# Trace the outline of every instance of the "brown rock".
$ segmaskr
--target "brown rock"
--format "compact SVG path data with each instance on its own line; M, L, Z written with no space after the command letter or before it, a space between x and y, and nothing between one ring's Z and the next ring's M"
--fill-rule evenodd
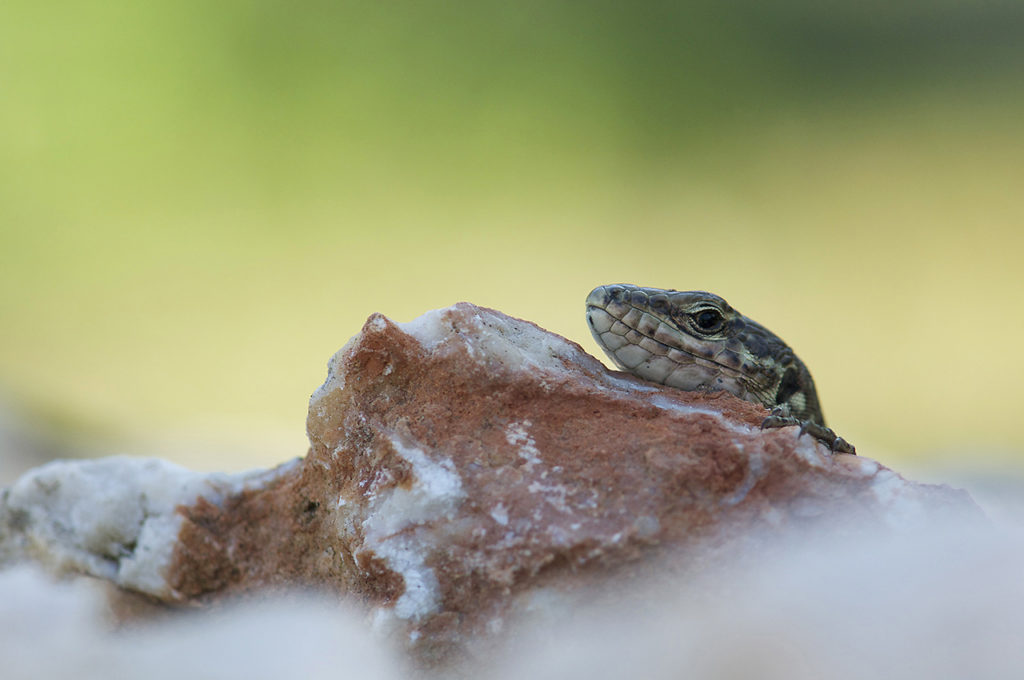
M307 428L312 447L302 466L268 486L233 497L219 507L202 502L182 510L187 518L168 579L184 599L300 583L329 588L360 598L376 611L376 623L406 634L424 663L440 660L495 631L540 588L562 590L667 564L692 568L715 553L706 551L740 536L765 542L787 533L825 526L830 532L912 528L940 513L979 512L964 491L911 483L867 458L831 454L794 428L760 431L764 409L726 394L697 394L651 385L608 370L574 343L492 310L461 303L401 327L376 314L331 362L328 380L312 397Z
M823 529L830 534L915 531L929 524L981 514L964 491L910 482L868 458L834 454L793 428L761 431L764 408L723 393L697 394L654 385L609 370L571 341L495 311L462 303L399 326L378 314L330 361L328 379L312 397L307 427L311 448L304 460L261 475L203 480L148 465L153 487L181 477L181 498L196 498L177 507L165 559L155 528L118 527L120 539L97 560L87 542L46 550L69 532L38 529L53 519L54 476L69 482L60 470L18 483L0 503L0 517L11 516L8 544L97 575L171 603L208 603L226 596L306 585L362 602L378 627L405 641L421 664L445 663L497 636L511 616L578 593L615 592L628 578L715 567L724 551L781 544L781 538ZM88 526L89 536L108 536L99 519ZM142 509L142 526L152 525L153 509ZM141 559L136 545L145 545L151 561Z

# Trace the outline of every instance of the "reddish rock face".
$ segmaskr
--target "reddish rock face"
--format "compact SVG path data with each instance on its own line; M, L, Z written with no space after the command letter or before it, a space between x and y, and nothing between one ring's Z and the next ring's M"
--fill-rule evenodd
M175 599L188 601L276 586L311 585L363 601L377 625L406 640L423 664L454 659L472 643L499 633L509 615L536 605L537 599L590 586L617 588L633 574L706 568L722 546L753 541L766 545L789 534L822 529L830 533L910 530L951 515L980 513L964 491L912 483L867 458L833 454L793 428L760 431L765 409L723 393L701 395L649 384L606 368L574 343L498 312L462 303L399 326L377 314L330 362L328 379L312 397L307 427L312 449L300 466L284 471L264 487L179 509L186 517L167 577Z

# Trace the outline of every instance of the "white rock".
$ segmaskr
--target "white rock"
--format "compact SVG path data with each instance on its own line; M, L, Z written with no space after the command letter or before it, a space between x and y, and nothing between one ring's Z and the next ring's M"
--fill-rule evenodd
M211 680L278 680L289 677L328 680L351 676L367 680L386 680L406 677L392 652L366 632L362 619L330 599L303 594L274 598L259 604L230 605L213 613L201 613L115 631L108 620L103 594L92 583L81 580L60 584L32 569L21 567L0 573L0 676L5 680L110 680L142 678L149 680L179 680L183 678L205 678Z
M0 558L11 561L30 556L59 572L72 571L104 578L120 586L161 597L172 595L163 577L178 536L181 520L175 509L180 505L194 503L200 496L214 504L244 488L256 488L291 468L294 463L271 470L240 473L235 475L198 473L162 460L118 456L103 459L80 461L56 461L30 471L0 495Z

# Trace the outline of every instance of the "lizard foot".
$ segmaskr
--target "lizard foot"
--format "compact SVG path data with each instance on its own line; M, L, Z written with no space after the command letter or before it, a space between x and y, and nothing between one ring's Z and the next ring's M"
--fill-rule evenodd
M846 453L856 455L856 450L854 446L838 435L831 429L811 421L801 420L790 415L788 409L784 407L777 407L771 410L771 414L762 421L761 429L800 426L799 435L808 434L824 444L833 452Z

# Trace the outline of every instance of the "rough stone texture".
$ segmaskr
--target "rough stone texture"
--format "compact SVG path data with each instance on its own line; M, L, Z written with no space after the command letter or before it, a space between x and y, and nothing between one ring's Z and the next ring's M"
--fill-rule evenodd
M695 394L649 384L609 370L574 343L498 312L463 303L400 326L377 314L330 362L328 379L312 396L307 427L312 449L303 461L271 472L185 485L172 521L161 515L167 543L162 553L151 534L144 543L153 559L140 563L134 556L144 525L158 520L152 513L118 528L117 549L133 568L121 585L169 602L207 602L230 595L306 584L362 602L377 628L404 642L422 664L446 663L501 632L511 616L588 587L665 570L706 569L727 546L769 545L786 536L824 528L829 534L913 532L955 518L980 518L980 512L964 491L910 482L868 458L833 454L793 428L760 431L765 409L723 393ZM0 499L0 555L15 550L117 581L119 570L83 556L111 550L109 542L69 541L77 526L73 516L102 496L70 492L69 473L52 467L25 476ZM33 505L41 487L50 488L49 505L64 508L44 514ZM74 503L53 501L64 492Z
M166 567L178 551L178 537L185 522L178 508L198 503L225 504L246 490L257 489L299 467L296 460L269 471L257 471L235 475L198 473L159 459L111 457L89 461L58 461L33 469L0 494L0 564L28 557L59 571L84 573L103 578L120 587L164 600L179 600L182 595L173 589L166 578Z

